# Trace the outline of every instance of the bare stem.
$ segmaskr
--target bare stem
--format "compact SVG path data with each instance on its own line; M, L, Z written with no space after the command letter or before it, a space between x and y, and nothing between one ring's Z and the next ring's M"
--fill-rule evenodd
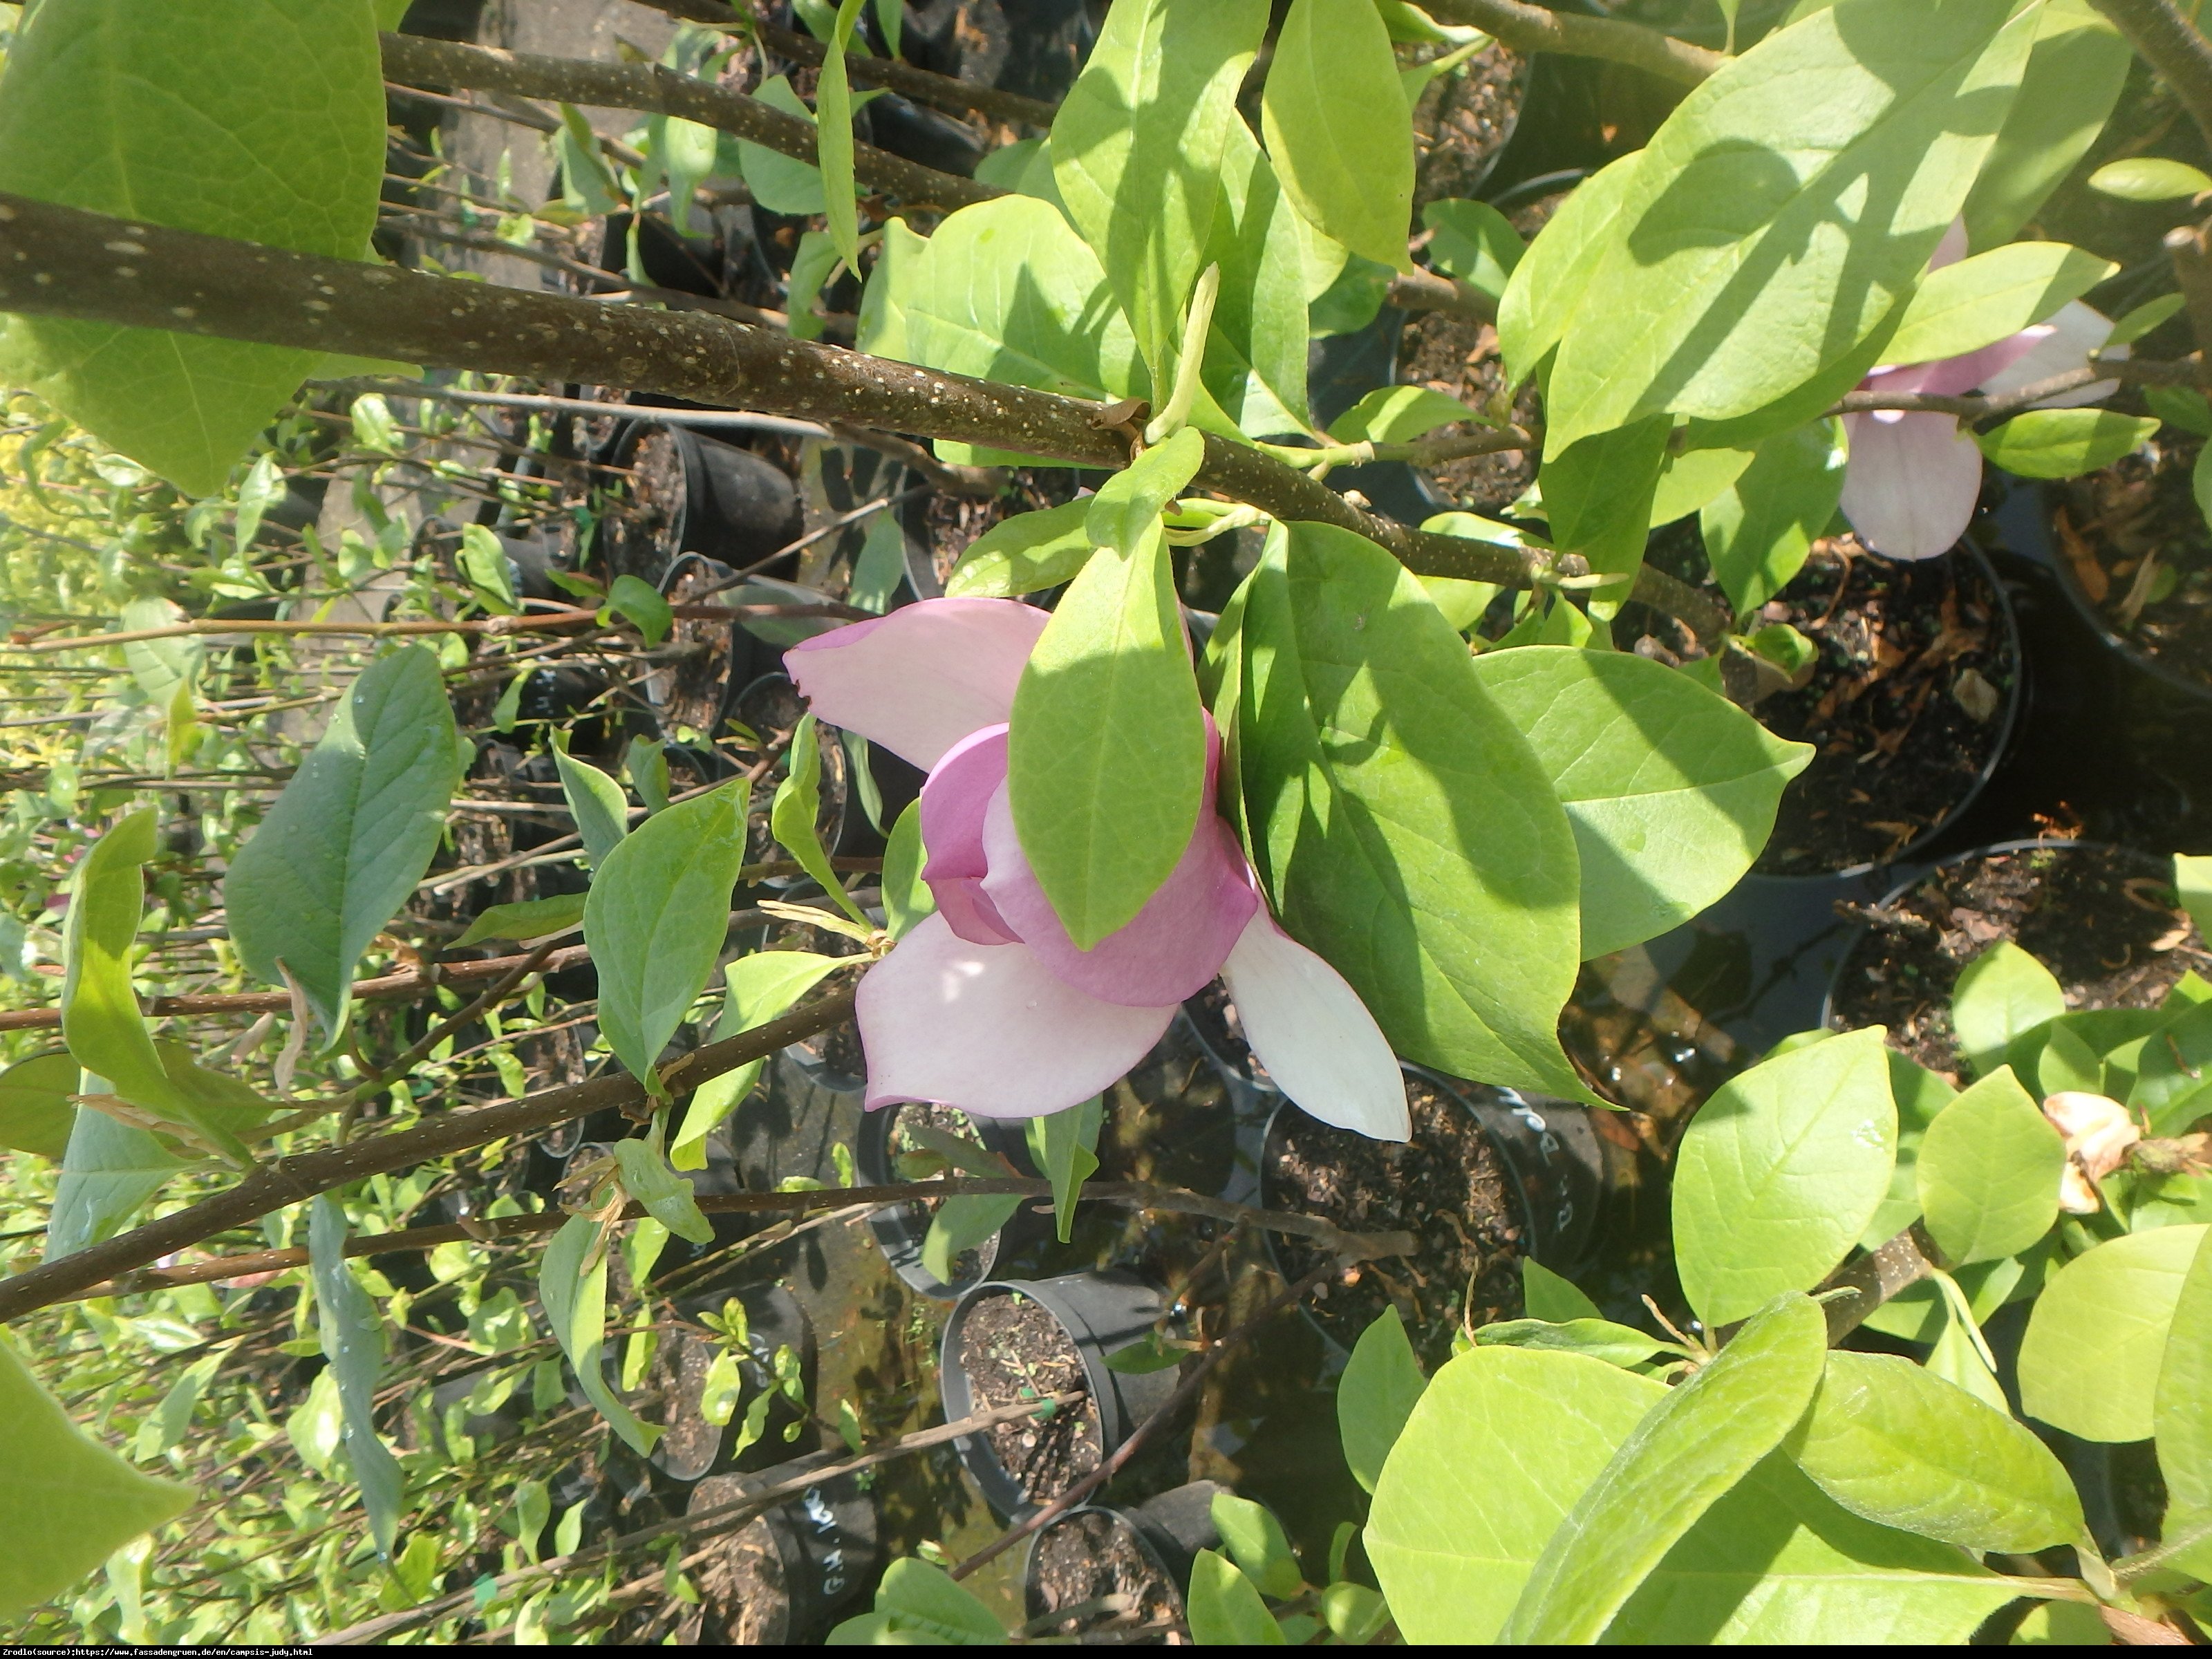
M2090 0L2093 6L2106 15L2173 88L2208 142L2212 142L2212 43L2168 0Z
M1548 52L1616 61L1681 85L1695 86L1731 61L1728 57L1632 23L1561 12L1517 0L1426 0L1425 9L1438 20L1482 29L1510 46L1524 52Z

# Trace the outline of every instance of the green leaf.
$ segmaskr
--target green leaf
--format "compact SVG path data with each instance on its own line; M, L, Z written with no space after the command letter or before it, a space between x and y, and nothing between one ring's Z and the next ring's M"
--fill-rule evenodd
M656 645L667 635L672 623L672 611L667 600L651 585L633 574L617 575L611 587L604 612L617 613L637 627L647 646Z
M1577 874L1573 833L1533 751L1483 688L1465 647L1411 574L1371 542L1331 526L1278 526L1250 585L1241 634L1244 684L1237 720L1248 838L1270 902L1289 931L1346 976L1398 1052L1449 1073L1578 1097L1582 1088L1557 1047L1557 1018L1577 971Z
M776 840L853 921L865 927L872 924L846 892L818 835L820 761L817 726L811 713L804 715L795 729L787 757L787 773L772 797L769 827Z
M122 647L132 676L149 703L167 708L179 689L196 685L204 664L204 647L201 640L189 636L129 642ZM177 625L188 620L181 608L158 596L141 596L126 603L120 616L124 631L137 631Z
M818 121L817 158L824 181L825 211L831 243L848 266L857 270L859 262L857 217L854 206L853 108L845 57L863 0L841 0L818 78L816 96Z
M54 1051L25 1060L0 1071L0 1146L58 1161L64 1156L76 1109L68 1097L80 1091L80 1069L76 1058L65 1051Z
M2094 171L2087 182L2091 190L2130 202L2149 203L2191 198L2212 190L2212 177L2193 166L2165 158L2137 157L2109 163Z
M600 143L586 117L574 106L564 102L558 106L562 125L556 137L565 204L583 216L594 216L618 211L625 205L625 197L602 156Z
M1259 1591L1234 1564L1212 1549L1199 1549L1193 1562L1185 1610L1194 1645L1284 1645L1286 1639L1279 1626L1263 1603Z
M1499 1638L1504 1643L1593 1642L1676 1541L1780 1441L1808 1407L1820 1379L1826 1355L1826 1321L1818 1304L1794 1292L1776 1299L1749 1320L1720 1354L1660 1401L1635 1428L1547 1542Z
M1881 1028L1870 1026L1770 1059L1723 1085L1692 1120L1679 1153L1673 1207L1674 1231L1681 1283L1692 1306L1710 1327L1746 1318L1781 1292L1811 1287L1843 1260L1887 1194L1895 1152L1897 1122Z
M1668 1392L1662 1384L1584 1357L1495 1346L1474 1349L1442 1366L1410 1416L1377 1485L1363 1545L1401 1630L1409 1644L1485 1644L1495 1640L1545 1544L1640 1420Z
M1486 202L1461 199L1431 201L1422 210L1422 223L1433 234L1427 250L1432 267L1469 285L1496 301L1502 297L1527 246L1504 215Z
M1929 1233L1950 1264L1960 1265L2013 1256L2030 1248L2055 1222L2066 1155L2063 1140L2007 1066L2001 1066L1948 1104L1927 1129L1917 1160L1918 1190Z
M994 1237L1019 1208L1021 1199L1018 1196L983 1195L957 1196L941 1201L925 1235L921 1257L923 1267L943 1284L956 1283L955 1268L958 1255Z
M121 1123L91 1108L79 1107L64 1153L45 1240L44 1260L52 1261L99 1243L112 1235L183 1164L167 1153L152 1134ZM106 1080L87 1076L83 1093L102 1092Z
M2019 91L1962 210L1973 248L1993 248L2018 234L2095 142L2121 95L2135 55L2124 38L2086 0L2047 0Z
M1025 1137L1032 1161L1052 1183L1057 1237L1062 1244L1070 1241L1077 1200L1084 1182L1100 1167L1096 1149L1103 1119L1103 1097L1097 1097L1060 1112L1030 1118L1025 1126Z
M590 888L584 921L585 937L599 975L600 1028L613 1051L652 1093L660 1093L657 1066L662 1050L701 994L726 936L730 898L744 860L748 791L741 778L652 817L607 854Z
M1337 1419L1346 1460L1359 1486L1374 1493L1393 1449L1428 1385L1406 1333L1399 1310L1392 1304L1369 1325L1356 1342L1336 1389Z
M311 1267L322 1353L335 1380L342 1415L342 1437L379 1553L389 1560L405 1503L405 1479L397 1461L376 1431L373 1407L386 1352L386 1334L373 1300L347 1264L344 1250L347 1226L344 1212L328 1194L321 1194L310 1205L309 1233Z
M1784 1443L1790 1456L1831 1498L1864 1518L1972 1550L2026 1553L2080 1539L2085 1526L2081 1503L2063 1468L2033 1434L2011 1419L1899 1356L1832 1352L1814 1402Z
M2101 469L2132 452L2156 434L2160 422L2155 417L2125 416L2108 410L2077 408L2027 410L1990 431L1975 433L1975 441L1988 460L2018 476L2034 478L2064 478Z
M820 338L827 325L813 309L823 287L843 257L836 244L826 234L808 230L802 233L790 264L786 305L788 329L793 338L812 340Z
M902 810L888 839L881 883L887 929L894 941L903 937L919 921L936 910L933 893L921 878L927 855L921 842L919 800Z
M507 554L500 538L483 525L471 523L462 528L459 562L462 573L480 604L498 615L515 615L520 611L512 584Z
M2212 1005L2200 1005L2182 1010L2142 1044L2138 1076L2125 1102L2132 1113L2148 1121L2152 1134L2171 1135L2181 1133L2212 1104Z
M725 966L725 1002L715 1032L717 1040L726 1040L787 1013L814 986L853 959L795 951L759 951ZM705 1138L752 1091L767 1062L765 1058L752 1060L701 1084L693 1092L684 1123L671 1149L671 1162L677 1170L697 1170L706 1168Z
M854 558L848 600L857 608L880 615L885 611L906 570L907 538L904 527L894 513L883 512L869 521L860 550ZM865 766L854 769L854 781L864 792L873 785ZM866 741L848 732L848 744ZM880 805L870 808L872 822Z
M2009 1645L2114 1645L2113 1638L2095 1607L2076 1602L2051 1601L2034 1602L2014 1629Z
M616 1142L612 1148L623 1189L672 1234L697 1245L707 1246L714 1243L714 1229L697 1206L690 1182L672 1170L662 1156L657 1133L644 1138L630 1138Z
M84 0L33 12L12 40L0 89L0 191L153 224L351 260L363 257L376 216L386 145L386 108L378 46L368 7L320 0L246 0L213 10L153 0ZM64 318L9 316L0 334L0 362L8 385L27 389L113 447L198 496L220 491L232 467L319 362L319 353Z
M10 1501L0 1513L0 1614L12 1618L61 1595L118 1548L181 1514L196 1498L192 1488L142 1474L119 1456L83 1435L7 1342L0 1341L0 1460L8 1469Z
M1574 830L1580 866L1581 954L1587 958L1641 943L1683 923L1729 891L1749 867L1770 835L1781 792L1810 760L1811 748L1774 738L1740 708L1657 662L1623 653L1540 647L1483 653L1473 660L1476 678L1505 716L1526 738L1553 785Z
M1411 441L1446 425L1480 419L1478 412L1455 398L1420 385L1401 385L1379 388L1367 394L1329 426L1329 436L1340 443L1366 442L1385 444Z
M1602 1317L1597 1305L1571 1281L1536 1261L1533 1256L1523 1256L1521 1264L1524 1305L1529 1318L1556 1323Z
M1017 195L963 209L946 217L928 241L905 290L903 360L942 370L1102 401L1150 395L1151 385L1127 319L1115 302L1099 261L1056 207ZM939 441L939 454L964 462L994 465L1005 453Z
M2044 320L2118 270L2118 265L2063 242L2014 242L1930 272L1905 303L1901 320L1885 350L1899 363L1923 363L1972 353Z
M1584 305L1563 341L1548 387L1547 455L1661 410L1717 421L1749 414L1798 388L1874 333L1915 283L1960 207L2012 103L2040 16L2033 7L2014 18L2012 0L1957 0L1932 9L1921 0L1844 0L1769 37L1694 88L1663 124L1636 165L1585 282L1603 303Z
M1231 119L1221 158L1221 194L1201 264L1218 267L1220 277L1204 368L1206 387L1243 433L1253 437L1300 433L1310 423L1306 378L1310 324L1307 285L1308 244L1313 238L1280 186L1274 167L1240 117Z
M1294 1553L1279 1520L1265 1504L1218 1490L1211 1500L1211 1518L1231 1560L1263 1595L1280 1601L1297 1595L1304 1582Z
M298 983L326 1034L335 1038L345 1021L353 975L365 949L414 890L436 848L460 771L458 734L434 652L416 645L380 658L366 668L338 705L327 730L231 863L223 890L234 940L245 967L264 983L283 985L286 969Z
M1200 811L1206 746L1196 684L1176 598L1158 508L1187 483L1203 450L1199 433L1188 428L1113 478L1091 501L1087 526L1101 549L1067 589L1024 668L1015 698L1009 747L1009 799L1024 851L1069 935L1085 950L1130 921L1174 869L1190 841Z
M1212 0L1200 7L1167 0L1131 0L1109 12L1079 76L1060 105L1050 133L1053 175L1068 216L1101 261L1108 286L1133 327L1136 341L1158 386L1169 385L1182 320L1216 216L1223 151L1237 117L1234 100L1268 19L1265 0Z
M1649 524L1653 530L1701 511L1729 491L1756 457L1756 450L1724 447L1676 451L1670 449L1649 512Z
M72 876L70 903L64 925L61 1018L64 1040L79 1065L109 1079L115 1094L169 1121L190 1126L239 1164L251 1162L245 1147L228 1128L207 1115L170 1079L139 1008L131 972L131 955L141 921L143 895L142 866L155 854L158 814L151 808L132 813L94 842Z
M830 1644L915 1644L1000 1645L1006 1640L996 1616L985 1603L939 1568L910 1557L892 1561L878 1587L872 1613L842 1624L829 1638Z
M2052 1275L2031 1313L2018 1361L2022 1413L2082 1439L2117 1443L2148 1439L2155 1432L2154 1401L2160 1367L2185 1279L2207 1230L2202 1225L2164 1227L2109 1240L2071 1261Z
M1319 1604L1322 1619L1331 1633L1347 1644L1369 1643L1390 1622L1390 1610L1382 1597L1376 1591L1363 1584L1340 1580L1330 1584L1321 1592Z
M600 1248L600 1227L595 1218L572 1215L545 1248L538 1280L539 1298L555 1339L571 1364L585 1395L626 1443L641 1455L648 1455L665 1431L640 1420L608 1384L602 1364L605 1328L606 1258Z
M2173 860L2175 886L2183 907L2206 939L2212 939L2212 855L2195 856L2176 854Z
M1387 29L1370 0L1293 0L1279 33L1262 97L1262 133L1285 190L1304 219L1350 251L1399 270L1410 268L1407 245L1414 179L1414 160L1407 100Z
M1583 1318L1559 1322L1529 1318L1498 1322L1478 1328L1474 1339L1478 1346L1510 1346L1582 1354L1615 1365L1632 1369L1675 1346L1630 1328L1599 1318Z
M1594 574L1622 579L1609 592L1613 604L1626 596L1628 581L1641 564L1661 473L1666 464L1672 422L1663 416L1654 416L1590 437L1546 459L1540 473L1544 511L1554 546L1584 555Z
M892 216L884 224L873 266L866 276L856 325L856 348L864 353L910 362L906 342L906 313L920 267L928 249L928 240L912 231L902 217Z
M741 173L756 201L773 212L803 217L825 212L827 201L821 170L813 163L785 155L741 138L737 143ZM752 95L763 103L812 124L817 118L793 89L787 76L778 74L762 82Z
M1091 499L1079 498L1058 507L1020 514L1000 521L975 540L963 555L945 585L947 596L1011 598L1051 587L1072 580L1089 560L1095 548L1085 526Z
M665 744L658 738L634 738L629 744L623 759L624 768L648 816L665 811L670 804L670 777Z
M560 933L581 924L587 896L577 893L493 906L480 913L451 947L456 949L487 939L527 940Z
M1893 1050L1887 1054L1893 1097L1899 1119L1897 1154L1887 1196L1869 1219L1858 1241L1862 1249L1875 1249L1911 1224L1921 1214L1917 1158L1928 1127L1957 1095L1945 1080Z
M2209 1229L2191 1257L2175 1308L2154 1392L2153 1418L2159 1466L2168 1491L2168 1507L2162 1530L2169 1542L2212 1522L2212 1231ZM2197 1545L2179 1564L2197 1578L2212 1577L2212 1543Z
M629 802L619 783L601 769L570 757L563 743L556 741L553 753L565 800L584 846L587 863L596 870L629 833Z
M2008 1046L2023 1033L2067 1012L2063 990L2047 968L2016 945L2007 939L1990 947L1960 971L1954 993L1952 1018L1959 1042L1978 1074L2002 1065Z
M1528 379L1559 343L1580 311L1596 265L1605 254L1614 219L1626 200L1644 151L1637 150L1610 163L1576 187L1540 231L1512 275L1500 304L1497 326L1502 356L1512 384Z
M2160 295L2127 311L2114 324L2103 348L2109 352L2142 337L2181 313L2185 301L2179 293ZM2203 435L2212 435L2212 406L2207 406L2202 393L2188 394L2194 401L2182 404L2191 411L2188 422L2175 419L2165 398L2153 394L2183 392L2185 388L2145 386L2146 402L2171 422L2183 424Z

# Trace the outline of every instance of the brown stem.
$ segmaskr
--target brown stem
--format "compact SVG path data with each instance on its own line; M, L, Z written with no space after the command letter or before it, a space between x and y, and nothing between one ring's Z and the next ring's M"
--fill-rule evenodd
M1830 1346L1841 1341L1878 1307L1908 1287L1928 1278L1937 1267L1931 1249L1925 1247L1917 1223L1867 1255L1832 1273L1818 1288L1823 1291L1848 1289L1857 1294L1838 1297L1824 1304Z
M1548 52L1616 61L1680 84L1695 86L1733 60L1726 56L1633 23L1559 12L1518 0L1425 0L1426 11L1441 21L1482 29L1506 45L1523 52Z
M957 115L973 112L1006 123L1049 128L1057 112L1054 105L999 89L973 85L896 61L849 51L847 55L848 77L854 84L880 86L910 99ZM762 18L747 21L732 18L731 8L717 0L640 0L642 3L674 16L736 31L750 29L764 46L785 58L817 68L826 60L826 48L820 41Z
M2212 143L2212 43L2168 0L2090 0L2093 6L2108 18L2136 50L2169 82L2208 141Z
M1297 1303L1340 1271L1336 1263L1319 1268L1273 1297L1251 1320L1207 1347L1171 1393L1098 1468L1049 1504L1033 1511L986 1547L951 1570L952 1578L963 1578L1085 1500L1109 1480L1198 1394L1212 1369L1282 1310Z
M641 1085L624 1072L474 1109L443 1112L413 1127L304 1155L275 1158L257 1166L233 1188L86 1249L0 1281L0 1322L8 1321L143 1267L276 1210L352 1182L504 1139L525 1136L606 1108L641 1108L648 1099ZM662 1073L667 1086L678 1092L828 1029L852 1014L854 994L845 989L818 1000L803 1009L692 1053Z
M615 64L521 53L387 33L381 37L385 72L390 79L410 84L426 82L515 96L650 112L684 118L727 132L798 160L818 165L817 130L812 123L733 91L653 64ZM854 149L854 177L866 188L907 203L952 210L1007 194L997 187L941 172L856 142Z
M2212 352L2212 225L2175 228L2163 239L2200 354Z
M1497 310L1495 301L1488 295L1462 280L1425 269L1418 269L1393 276L1387 295L1389 303L1408 311L1445 311L1468 316L1484 322L1494 322Z

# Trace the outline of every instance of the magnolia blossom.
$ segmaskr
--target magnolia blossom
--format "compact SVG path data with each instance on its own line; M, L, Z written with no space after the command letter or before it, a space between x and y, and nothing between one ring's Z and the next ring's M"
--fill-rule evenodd
M1874 551L1893 558L1916 560L1938 556L1956 544L1972 520L1982 476L1982 452L1953 415L1878 410L1844 416L1849 447L1840 505L1860 538ZM1860 384L1859 390L1887 393L2006 395L2081 366L2109 337L2113 324L2086 304L2073 301L2048 319L1970 354L1930 362L1875 368ZM2038 402L2037 408L2072 407L2100 400L2118 388L2118 381L2102 381ZM1930 270L1954 263L1965 254L1964 226L1954 224L1930 262Z
M2064 1211L2079 1214L2094 1213L2101 1206L2093 1182L2111 1174L2123 1164L2130 1148L2143 1136L2122 1104L2108 1097L2087 1091L2069 1091L2055 1093L2044 1100L2043 1113L2063 1137L2068 1159L2062 1174L2060 1203Z
M1382 1139L1406 1139L1410 1125L1399 1066L1375 1021L1343 977L1276 926L1237 841L1211 807L1220 754L1218 733L1207 720L1205 807L1176 870L1129 923L1085 951L1070 939L1023 852L1009 805L1007 736L1015 690L1048 615L1011 599L933 599L808 639L786 653L787 668L820 718L878 743L928 773L920 799L926 879L938 906L865 976L856 998L871 1109L904 1101L938 1101L985 1117L1029 1117L1062 1110L1096 1095L1128 1072L1160 1038L1181 1003L1219 975L1235 1002L1251 1048L1286 1096L1320 1120Z

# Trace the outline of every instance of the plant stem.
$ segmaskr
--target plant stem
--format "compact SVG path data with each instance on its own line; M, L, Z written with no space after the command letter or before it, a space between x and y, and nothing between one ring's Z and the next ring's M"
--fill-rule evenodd
M1633 23L1559 12L1517 0L1425 0L1425 10L1440 21L1482 29L1509 46L1524 52L1548 52L1617 61L1680 85L1695 86L1731 61L1728 57Z
M2168 82L2207 140L2212 143L2212 43L2168 0L2089 0L2094 8L2106 16L2143 58Z

